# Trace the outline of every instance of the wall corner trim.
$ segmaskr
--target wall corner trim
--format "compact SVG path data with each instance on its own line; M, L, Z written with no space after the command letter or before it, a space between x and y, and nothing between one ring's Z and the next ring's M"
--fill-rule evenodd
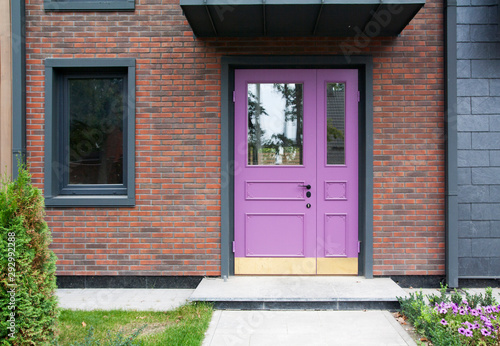
M14 180L18 176L19 163L22 164L26 162L26 54L25 41L26 37L25 32L25 6L24 1L11 1L12 45L12 140L12 176Z
M447 0L445 4L444 12L445 20L445 136L446 160L445 215L445 234L446 238L445 261L446 280L448 287L458 287L458 204L457 187L458 183L457 134L457 6L457 0Z

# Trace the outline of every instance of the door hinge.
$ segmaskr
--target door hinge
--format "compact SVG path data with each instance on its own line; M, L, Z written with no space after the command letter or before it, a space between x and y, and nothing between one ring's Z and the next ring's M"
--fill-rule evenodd
M358 102L360 102L360 91L358 91L357 94L358 98Z
M361 241L358 241L358 255L361 251Z
M232 244L232 250L234 254L235 252L235 241L233 241Z
M236 98L236 94L234 90L233 92L233 103L234 103Z

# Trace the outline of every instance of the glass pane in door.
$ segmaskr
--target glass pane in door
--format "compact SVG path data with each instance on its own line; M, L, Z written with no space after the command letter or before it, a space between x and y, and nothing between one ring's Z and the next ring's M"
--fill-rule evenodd
M326 124L327 132L327 165L345 165L345 83L327 83L327 108Z
M250 83L248 87L247 101L248 117L248 165L303 165L303 85L294 83Z

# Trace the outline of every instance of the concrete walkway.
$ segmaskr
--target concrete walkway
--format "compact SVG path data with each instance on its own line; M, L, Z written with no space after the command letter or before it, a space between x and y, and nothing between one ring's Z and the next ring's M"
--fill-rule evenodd
M381 310L333 311L329 310L315 311L250 310L215 310L203 346L254 346L333 345L337 346L362 345L416 345L406 331L393 317L389 312ZM194 299L195 290L187 289L58 289L59 307L80 310L111 309L164 311L173 309ZM300 292L302 288L298 285L289 287L288 292L292 295ZM423 294L440 294L437 289L425 289ZM310 296L316 296L324 300L325 296L318 292L309 291ZM500 300L500 289L496 288L494 292L495 299ZM485 289L469 289L470 293L483 293ZM414 292L420 289L406 289L402 292ZM249 288L242 295L252 296ZM287 290L277 290L283 295ZM354 281L358 286L364 283ZM304 291L304 297L309 296ZM399 294L401 291L393 292ZM355 294L354 290L350 295Z
M385 311L249 311L224 311L216 310L202 346L282 346L306 346L332 345L339 346L350 345L354 346L383 345L417 345L389 312Z

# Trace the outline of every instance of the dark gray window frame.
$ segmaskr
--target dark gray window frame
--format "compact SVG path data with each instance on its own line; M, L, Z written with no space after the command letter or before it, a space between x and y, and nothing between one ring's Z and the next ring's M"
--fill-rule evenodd
M233 101L234 79L234 73L236 69L261 69L265 68L274 69L284 68L313 69L358 69L358 87L361 95L358 105L359 131L359 227L358 238L361 243L358 264L358 275L373 279L373 108L373 60L371 56L349 56L255 56L223 57L221 63L221 277L227 277L234 274L234 256L232 244L234 240L234 105Z
M45 64L45 190L45 205L50 206L64 207L87 206L135 206L135 59L123 59L46 59ZM86 193L69 195L62 193L60 174L61 167L59 151L61 134L60 128L61 124L59 113L60 91L62 75L92 70L111 70L112 74L114 69L122 69L126 71L127 79L127 107L124 116L124 181L123 185L126 189L126 193L120 195L115 193L111 185L100 188L93 185L88 187L94 188L95 194Z
M44 7L46 11L114 11L118 10L127 11L131 11L135 10L135 0L44 0Z

